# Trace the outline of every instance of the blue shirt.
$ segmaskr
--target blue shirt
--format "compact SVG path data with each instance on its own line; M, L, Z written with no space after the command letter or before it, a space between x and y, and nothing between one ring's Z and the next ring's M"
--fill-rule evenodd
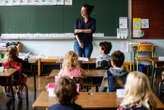
M87 23L84 22L84 18L81 16L78 18L77 19L75 25L75 29L90 29L93 31L90 33L74 33L78 35L81 42L87 43L91 43L93 39L93 34L96 30L96 20L94 18L90 17L88 17L88 19Z
M105 68L101 66L103 65L101 64L105 59L105 61L109 61L110 60L110 56L108 55L98 55L100 56L96 58L96 68Z
M110 56L108 55L101 55L103 54L99 55L96 59L96 62L105 60L108 61L110 60Z
M76 104L69 105L55 104L56 105L52 105L52 106L47 109L49 110L82 110L81 106L80 106Z

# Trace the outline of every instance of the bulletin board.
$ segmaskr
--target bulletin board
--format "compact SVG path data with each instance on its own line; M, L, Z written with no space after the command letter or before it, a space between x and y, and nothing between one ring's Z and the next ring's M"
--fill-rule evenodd
M149 19L149 28L145 29L140 29L142 30L144 34L143 37L137 38L133 36L133 25L132 27L132 38L135 39L164 39L164 0L132 0L132 19L135 18L148 19ZM132 20L132 24L133 24L133 20Z

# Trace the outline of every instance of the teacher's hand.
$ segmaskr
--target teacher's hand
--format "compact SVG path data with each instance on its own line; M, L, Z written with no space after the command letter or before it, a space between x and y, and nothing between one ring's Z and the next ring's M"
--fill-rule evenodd
M84 31L81 29L75 29L75 33L82 33Z
M79 42L80 47L83 48L84 46L85 45L81 42Z

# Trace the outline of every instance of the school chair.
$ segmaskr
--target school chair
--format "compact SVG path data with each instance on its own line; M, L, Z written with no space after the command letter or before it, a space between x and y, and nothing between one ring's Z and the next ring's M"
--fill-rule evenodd
M106 70L111 67L111 61L108 61L104 60L102 61L98 61L97 66L96 64L96 69L105 70Z
M125 70L132 72L132 62L124 62L122 66L123 67L127 69Z
M158 92L157 90L159 98L162 100L164 100L164 80L161 80L159 83L158 88Z
M154 57L154 45L152 44L139 44L137 47L137 54L135 60L136 60L137 70L138 72L139 65L139 61L143 61L152 62L152 64L153 64L152 60L150 59ZM151 53L151 57L140 57L139 55L141 52L142 54L145 53Z
M114 86L116 89L123 88L124 85L121 77L114 77L114 83L113 81L114 85ZM107 77L104 81L104 88L107 88L107 92L109 92L109 86L108 79Z

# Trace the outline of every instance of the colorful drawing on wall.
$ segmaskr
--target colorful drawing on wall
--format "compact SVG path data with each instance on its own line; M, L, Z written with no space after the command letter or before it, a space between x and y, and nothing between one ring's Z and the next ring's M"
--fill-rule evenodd
M133 29L136 30L140 30L141 28L141 18L133 18Z

